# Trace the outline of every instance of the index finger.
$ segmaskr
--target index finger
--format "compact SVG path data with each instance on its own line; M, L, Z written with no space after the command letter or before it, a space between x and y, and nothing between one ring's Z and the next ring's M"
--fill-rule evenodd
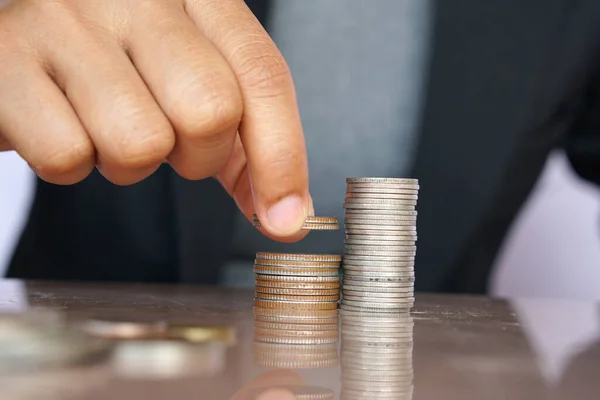
M273 42L242 0L223 0L219 1L199 0L187 2L187 11L200 29L216 46L230 65L236 76L240 85L244 107L242 120L239 129L240 136L247 159L256 213L267 231L278 237L289 237L299 232L309 211L308 172L305 142L298 111L294 86L288 66Z

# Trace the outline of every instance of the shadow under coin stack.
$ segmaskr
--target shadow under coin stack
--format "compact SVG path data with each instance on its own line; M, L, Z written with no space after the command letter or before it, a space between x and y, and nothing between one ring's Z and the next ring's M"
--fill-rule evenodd
M389 313L368 313L343 310L341 312L341 400L361 400L386 399L407 400L412 399L414 388L414 376L412 356L413 350L413 331L414 323L410 313L393 314Z
M400 312L410 310L414 304L414 262L417 238L416 225L417 213L416 209L419 185L417 179L388 178L347 178L347 189L345 201L345 244L343 264L343 290L342 309L351 311Z

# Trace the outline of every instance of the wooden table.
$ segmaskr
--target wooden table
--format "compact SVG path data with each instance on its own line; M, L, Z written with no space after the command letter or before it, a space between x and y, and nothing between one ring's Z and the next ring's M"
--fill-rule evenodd
M254 338L252 304L253 293L249 291L195 286L64 283L0 280L0 311L21 312L41 307L61 311L74 320L94 319L151 323L161 321L170 324L225 326L235 330L235 343L205 343L181 352L177 346L188 346L182 342L119 341L109 356L91 364L54 371L42 371L19 376L30 391L36 388L42 392L27 398L62 399L76 398L87 399L246 399L249 387L275 385L303 380L304 384L329 388L340 394L340 364L330 367L292 370L263 368L256 365L253 348ZM597 399L600 393L600 306L594 304L541 300L506 300L477 297L433 295L419 294L412 315L414 322L412 333L414 388L413 399L528 399Z

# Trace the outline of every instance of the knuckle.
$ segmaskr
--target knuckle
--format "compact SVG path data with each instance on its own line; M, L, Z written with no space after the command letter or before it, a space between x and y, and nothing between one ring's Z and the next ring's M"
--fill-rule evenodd
M133 169L144 168L162 162L169 154L172 150L175 143L175 138L172 127L165 118L143 118L147 113L141 111L133 114L121 119L128 122L126 126L121 125L118 129L120 140L116 140L113 147L109 150L109 154L103 156L125 169Z
M135 138L128 136L120 142L116 154L112 157L119 166L126 169L136 169L143 168L160 163L167 158L174 145L174 137L169 129L162 128L154 128L152 132L148 133L142 138Z
M238 87L231 85L222 85L212 88L208 91L197 88L187 91L171 108L171 115L178 134L187 139L209 141L213 138L218 140L218 135L226 130L237 128L241 120L242 114L242 102Z
M49 150L40 157L40 161L35 164L34 169L40 174L46 176L62 176L73 172L88 164L93 160L95 151L90 141L83 140L58 148Z
M271 48L255 50L244 58L238 70L238 78L242 86L263 92L267 96L274 96L289 92L293 84L291 72L283 57Z

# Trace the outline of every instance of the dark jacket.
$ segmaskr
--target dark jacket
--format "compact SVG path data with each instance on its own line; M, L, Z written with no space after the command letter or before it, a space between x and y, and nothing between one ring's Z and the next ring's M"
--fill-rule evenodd
M425 104L413 174L421 183L418 224L419 242L416 269L418 290L480 293L486 290L490 268L508 228L535 183L550 151L564 146L576 171L584 178L600 183L600 0L515 0L493 1L465 0L433 0L435 21L427 75ZM166 166L149 179L130 187L115 187L96 173L78 185L60 187L39 181L30 217L7 274L11 277L98 280L216 282L220 267L229 256L235 205L215 181L188 182L178 177ZM268 4L264 1L250 1L252 8L268 29Z

